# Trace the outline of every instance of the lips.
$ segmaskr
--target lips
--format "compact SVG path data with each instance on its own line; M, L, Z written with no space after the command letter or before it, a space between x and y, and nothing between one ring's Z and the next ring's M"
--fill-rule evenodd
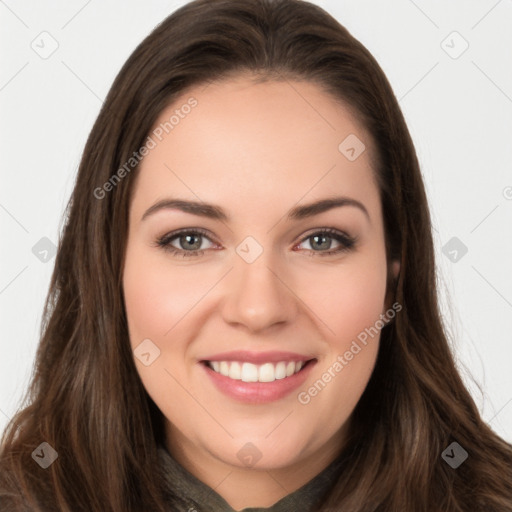
M244 402L255 403L264 403L277 400L284 397L304 382L317 359L309 355L282 351L264 352L233 351L213 355L200 361L210 379L219 390L228 396Z

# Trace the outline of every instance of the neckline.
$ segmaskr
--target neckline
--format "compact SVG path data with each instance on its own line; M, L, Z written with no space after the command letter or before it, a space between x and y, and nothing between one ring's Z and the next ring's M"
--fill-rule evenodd
M345 457L341 454L319 473L298 489L285 496L269 507L248 507L237 511L230 506L225 499L209 486L197 478L181 465L170 453L164 445L159 445L158 452L165 485L165 492L167 496L172 496L179 499L185 507L183 511L194 510L198 512L288 512L292 510L296 512L311 512L334 483L336 477L345 465Z

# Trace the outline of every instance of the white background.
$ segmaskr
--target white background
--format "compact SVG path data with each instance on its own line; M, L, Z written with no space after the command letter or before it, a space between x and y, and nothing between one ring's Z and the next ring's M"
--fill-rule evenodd
M334 16L371 51L384 69L400 102L419 155L433 217L441 302L459 364L485 420L503 437L512 443L512 30L512 0L392 1L373 0L329 1L315 1ZM0 1L0 237L0 431L16 409L30 378L39 332L39 324L54 260L43 263L31 252L34 245L45 236L56 244L62 215L71 190L85 141L113 79L134 48L159 22L185 2L100 0ZM468 248L468 253L454 263L441 250L455 236ZM58 44L57 50L44 60L30 45L50 48L52 37ZM451 32L456 31L470 46L457 58L451 58L463 48L464 40Z

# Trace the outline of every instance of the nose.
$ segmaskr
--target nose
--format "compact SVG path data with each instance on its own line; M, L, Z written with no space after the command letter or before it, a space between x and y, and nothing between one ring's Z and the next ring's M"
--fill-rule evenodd
M228 323L242 325L252 332L259 332L264 331L278 324L292 323L298 313L297 295L293 291L293 283L289 283L282 268L271 261L270 251L264 251L256 261L249 263L235 255L235 264L224 283L224 300L222 310L223 319Z

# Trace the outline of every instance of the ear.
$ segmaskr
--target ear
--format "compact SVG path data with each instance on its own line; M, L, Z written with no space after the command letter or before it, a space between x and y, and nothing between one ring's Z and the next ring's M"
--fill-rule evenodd
M397 280L401 267L400 260L392 260L389 265L388 270L387 283L387 287L385 303L385 310L383 311L383 315L391 307L394 301L394 292L395 284Z

